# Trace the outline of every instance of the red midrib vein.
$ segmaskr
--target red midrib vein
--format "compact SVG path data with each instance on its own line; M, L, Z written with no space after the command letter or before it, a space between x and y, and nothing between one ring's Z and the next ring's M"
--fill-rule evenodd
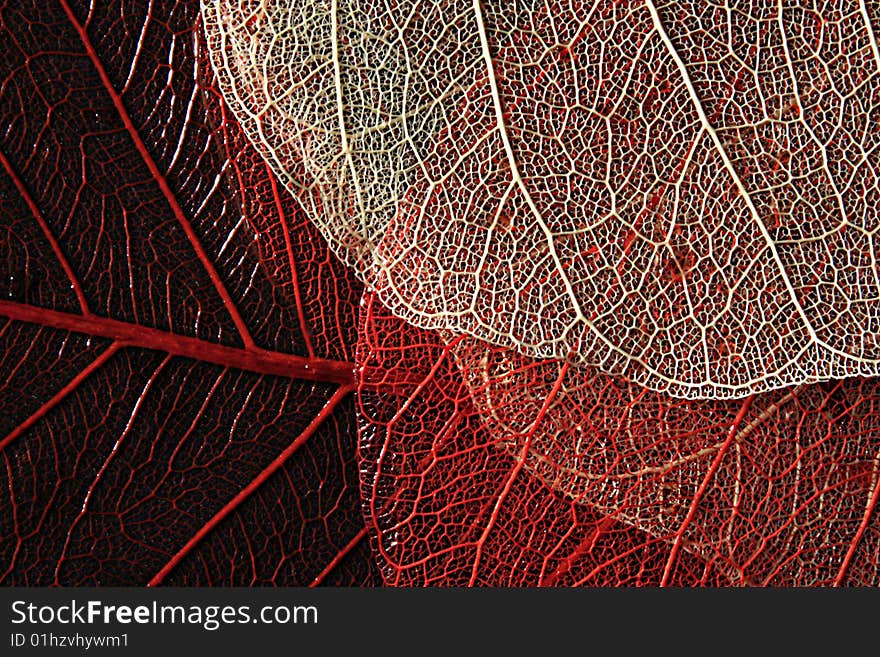
M120 95L114 87L84 27L80 24L66 0L60 0L61 5L72 25L78 34L85 49L135 146L160 189L175 216L224 303L246 347L254 347L255 343L236 305L211 260L204 249L189 220L181 207L164 174L160 171L131 119Z
M354 363L318 358L309 358L285 353L266 350L258 347L240 348L222 345L157 329L97 316L72 314L8 301L0 300L0 315L16 320L47 327L111 339L125 346L145 348L215 364L263 374L343 385L352 385L354 380Z

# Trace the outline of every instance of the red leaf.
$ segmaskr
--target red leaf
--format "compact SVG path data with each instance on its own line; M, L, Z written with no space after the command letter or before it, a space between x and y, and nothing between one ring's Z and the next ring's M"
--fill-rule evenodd
M198 2L92 5L64 0L58 3L0 3L0 30L5 44L0 66L0 299L3 384L0 388L4 505L0 520L0 571L3 584L251 584L370 583L375 579L356 485L354 424L351 397L356 304L361 288L329 254L326 246L226 115L197 46Z
M369 519L378 533L379 563L386 580L394 584L589 585L667 584L876 585L880 582L880 422L878 381L854 379L772 392L737 401L684 401L603 374L553 361L538 361L464 337L445 342L394 317L371 296L362 317L360 406L362 410L361 445L363 492Z

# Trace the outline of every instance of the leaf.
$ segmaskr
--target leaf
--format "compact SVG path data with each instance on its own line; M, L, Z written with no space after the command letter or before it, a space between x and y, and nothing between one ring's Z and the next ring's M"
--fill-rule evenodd
M360 384L362 485L368 519L378 535L378 561L387 582L396 584L569 585L768 585L779 586L878 585L880 581L880 393L877 379L818 384L765 393L742 401L686 401L559 362L533 361L517 353L460 336L445 342L435 334L412 327L392 315L372 295L363 306L360 357L362 375Z
M739 398L784 386L880 372L880 284L874 242L880 196L878 168L880 81L876 4L857 0L710 4L699 2L455 2L383 5L322 1L238 3L210 0L203 5L208 41L224 94L247 134L285 184L297 195L338 254L354 266L397 316L420 326L464 333L532 357L564 359L685 398Z
M877 379L824 380L876 372L877 273L872 270L879 56L872 27L876 8L866 3L751 3L719 8L696 3L444 3L374 7L355 2L233 4L214 0L203 5L208 44L224 94L252 141L340 254L373 289L362 306L359 364L361 486L367 518L375 531L377 561L387 584L877 585L880 555Z
M266 165L219 96L198 37L198 7L191 3L132 6L0 4L0 29L8 46L0 59L0 357L0 441L5 512L0 513L0 569L3 584L378 584L447 584L588 585L878 584L877 379L856 379L788 388L735 401L677 399L588 367L533 360L517 351L448 332L438 334L400 321L367 293L356 324L361 285L335 260L294 199ZM349 396L356 340L358 398ZM444 23L426 19L425 29L444 30ZM361 433L356 455L355 410Z
M221 102L198 46L198 3L0 3L0 30L5 44L0 62L0 319L0 441L4 498L0 522L0 582L9 585L157 585L368 584L376 581L356 483L352 364L360 286L330 255L321 239L255 153Z

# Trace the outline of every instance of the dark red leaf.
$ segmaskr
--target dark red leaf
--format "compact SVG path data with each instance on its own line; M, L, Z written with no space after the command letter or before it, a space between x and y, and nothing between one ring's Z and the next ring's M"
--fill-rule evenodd
M352 381L355 314L361 288L336 261L226 115L198 44L198 2L158 3L0 2L0 229L0 372L0 430L2 434L4 511L0 516L0 570L3 584L370 584L375 577L357 491Z

